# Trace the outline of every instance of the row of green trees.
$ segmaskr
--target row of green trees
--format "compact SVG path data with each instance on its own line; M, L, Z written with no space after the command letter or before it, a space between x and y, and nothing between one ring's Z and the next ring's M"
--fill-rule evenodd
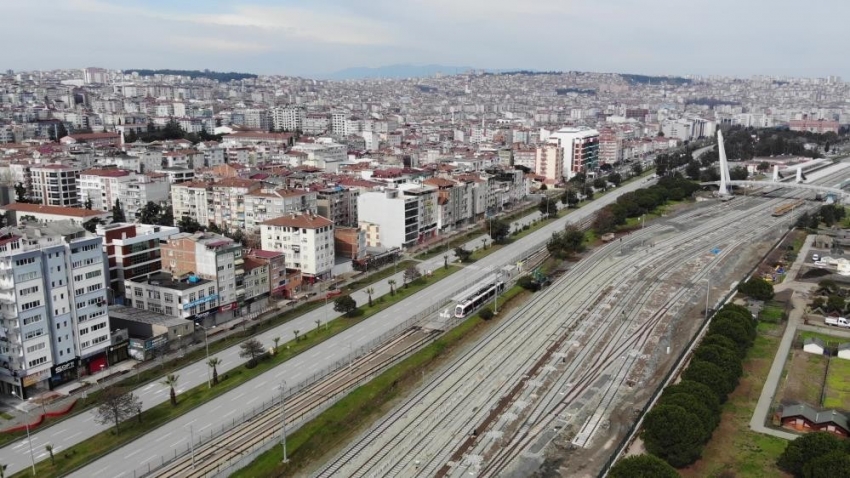
M621 195L616 202L605 207L597 213L592 226L597 235L614 231L617 226L625 224L628 218L635 218L651 212L671 200L678 201L689 197L699 189L699 185L683 178L679 173L661 178L654 186L639 189Z
M706 335L700 344L694 351L692 359L680 382L665 389L657 403L647 415L644 424L642 436L647 451L677 468L687 466L697 460L720 420L721 405L736 387L743 371L742 362L756 335L756 321L745 307L727 303L714 317Z
M834 224L839 223L846 217L846 211L844 207L838 205L831 204L822 206L818 211L811 214L807 213L803 213L797 220L796 226L803 228L807 227L813 229L818 229L822 223L827 227L832 227Z

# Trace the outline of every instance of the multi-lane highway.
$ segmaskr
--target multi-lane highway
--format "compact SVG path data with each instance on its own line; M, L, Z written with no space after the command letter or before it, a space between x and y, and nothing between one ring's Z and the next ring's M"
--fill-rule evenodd
M574 446L589 446L619 401L660 372L652 358L681 311L705 299L705 281L713 267L760 239L781 234L793 217L773 218L771 212L783 199L739 198L727 203L698 208L674 218L661 221L591 254L543 293L524 306L319 471L320 477L441 476L500 476L527 476L542 462L542 451L557 434L570 433Z
M478 280L496 268L522 255L529 249L544 243L556 231L561 230L568 221L580 221L616 199L619 195L647 185L647 181L642 179L619 188L563 218L553 222L469 266L457 273L392 306L360 324L318 345L309 351L200 407L78 471L74 476L99 477L133 476L134 467L141 468L174 455L174 448L184 447L189 439L189 424L196 438L217 429L264 403L276 399L279 381L286 380L289 387L296 387L318 374L325 373L335 364L347 363L349 354L358 352L412 317ZM92 413L85 413L35 434L33 438L34 447L42 451L44 443L51 442L59 451L107 428L94 423ZM329 309L318 309L257 337L264 345L270 346L274 337L290 337L293 330L309 330L315 327L315 321L337 317L328 305ZM180 375L179 390L206 383L207 367L202 361L176 372ZM9 471L18 471L29 465L28 448L24 439L9 446ZM146 408L168 400L167 390L154 382L137 391ZM215 355L224 360L224 370L239 366L244 362L238 356L238 348L234 347ZM439 256L419 265L425 270L442 266L443 258ZM374 286L377 295L389 292L389 286L385 280ZM366 302L365 292L359 291L354 296L358 303ZM479 246L480 238L468 242L468 247ZM400 275L394 278L401 283Z

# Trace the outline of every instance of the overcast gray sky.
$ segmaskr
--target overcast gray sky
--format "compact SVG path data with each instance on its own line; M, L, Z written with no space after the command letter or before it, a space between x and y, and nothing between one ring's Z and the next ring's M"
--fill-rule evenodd
M743 76L758 74L802 76L850 75L850 68L843 53L850 2L835 0L720 0L696 2L681 0L321 0L306 1L268 0L233 1L197 0L0 0L4 21L0 33L0 68L20 70L86 67L203 69L306 76L357 66L377 66L400 63L469 66L477 68L514 68L668 74L713 74Z

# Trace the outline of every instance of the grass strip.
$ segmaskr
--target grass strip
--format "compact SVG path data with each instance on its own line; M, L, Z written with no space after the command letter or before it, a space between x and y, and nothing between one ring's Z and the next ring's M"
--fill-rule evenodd
M462 322L422 349L388 369L369 382L357 388L329 408L288 436L287 445L289 462L283 465L280 449L276 447L262 454L248 466L230 475L236 478L252 478L260 476L290 476L302 471L304 467L324 456L358 434L361 427L367 426L384 414L393 402L419 383L423 372L431 367L436 361L464 343L465 339L478 329L496 321L486 322L475 315ZM521 299L529 294L519 286L515 286L502 295L503 307L507 307L516 299Z
M210 335L209 348L210 356L240 343L254 335L262 333L299 317L323 305L323 299L305 303L281 314L244 326L243 330L231 335L218 339ZM179 357L170 358L166 363L163 358L158 367L149 368L136 374L130 374L125 378L106 387L137 387L162 378L166 375L174 372L195 362L206 359L206 352L204 348L199 348ZM397 263L396 267L387 267L362 279L348 284L343 290L351 292L377 282L415 265L415 261L408 260ZM80 400L70 413L57 417L46 417L37 429L44 429L90 409L98 402L105 388L88 391L88 397L85 401ZM26 431L0 434L0 447L26 437Z
M49 459L36 463L36 476L43 477L63 476L103 456L225 393L270 370L299 354L359 323L381 311L461 269L455 266L434 270L430 277L423 277L404 286L397 288L394 295L384 295L374 300L371 307L366 304L360 306L355 317L340 317L310 331L303 331L298 340L292 340L280 345L276 355L267 357L251 369L241 366L221 374L219 384L209 389L205 383L186 391L178 396L178 406L172 406L168 400L141 413L141 423L135 417L124 422L118 433L112 428L102 432L68 449L57 452L53 465ZM30 476L30 468L11 476L18 477Z

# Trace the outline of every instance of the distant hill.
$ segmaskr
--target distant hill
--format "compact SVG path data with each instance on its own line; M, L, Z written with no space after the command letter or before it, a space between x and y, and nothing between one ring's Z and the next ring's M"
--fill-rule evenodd
M257 78L257 74L230 72L218 72L207 70L183 70L161 69L154 70L148 69L125 69L124 72L136 72L141 76L145 77L157 75L157 74L166 75L187 76L193 79L198 78L205 78L215 80L222 82L227 82L233 80L237 80Z
M449 75L466 72L474 68L466 66L450 66L433 64L424 65L397 64L378 67L354 67L341 70L331 73L323 75L316 75L324 79L337 80L366 79L385 78L406 78L427 77L432 76L438 73Z

